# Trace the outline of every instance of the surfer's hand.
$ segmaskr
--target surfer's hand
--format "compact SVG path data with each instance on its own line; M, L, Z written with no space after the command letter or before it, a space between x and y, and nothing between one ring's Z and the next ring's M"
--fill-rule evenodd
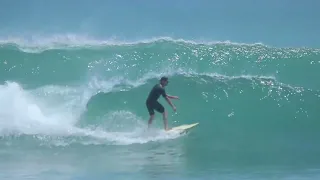
M173 106L173 109L176 113L176 108L177 107Z

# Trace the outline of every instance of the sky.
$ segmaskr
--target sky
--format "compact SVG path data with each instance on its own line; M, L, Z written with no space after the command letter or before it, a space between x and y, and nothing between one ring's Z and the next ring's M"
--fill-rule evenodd
M115 37L124 40L135 40L166 36L188 40L205 41L228 41L242 43L262 43L274 46L299 46L320 47L320 21L316 19L320 16L320 1L310 0L303 1L295 0L270 0L266 1L258 0L199 0L195 1L171 0L163 0L159 1L153 0L119 0L115 1L109 0L70 0L66 1L58 0L43 1L39 0L18 0L14 1L8 0L2 0L0 7L0 39L10 36L21 36L25 37L39 35L47 36L69 34L86 35L100 39Z

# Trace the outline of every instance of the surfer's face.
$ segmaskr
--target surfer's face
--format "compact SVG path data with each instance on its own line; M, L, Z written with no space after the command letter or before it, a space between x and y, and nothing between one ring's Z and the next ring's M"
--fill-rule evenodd
M161 82L162 86L167 86L169 82L167 81L169 80L164 80L162 81Z

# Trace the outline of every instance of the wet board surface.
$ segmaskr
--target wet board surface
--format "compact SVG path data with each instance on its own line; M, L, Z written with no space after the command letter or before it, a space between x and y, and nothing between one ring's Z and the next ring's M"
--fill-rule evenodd
M198 125L200 123L195 123L191 124L186 124L174 127L166 132L175 132L177 131L181 133L186 132L187 132Z

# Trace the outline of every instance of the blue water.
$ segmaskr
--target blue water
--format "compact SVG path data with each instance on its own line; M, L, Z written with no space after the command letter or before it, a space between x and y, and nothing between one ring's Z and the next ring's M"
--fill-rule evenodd
M0 179L143 179L158 179L191 180L196 179L265 180L270 179L293 180L311 180L320 178L320 161L319 124L320 84L318 80L320 67L320 20L320 2L312 0L302 1L293 0L245 1L228 0L172 1L122 1L101 0L85 1L42 1L38 0L20 1L2 0L0 6ZM175 102L178 113L174 113L162 98L161 102L169 112L169 126L199 121L200 125L187 135L166 134L162 130L161 117L158 113L151 132L146 132L148 115L144 106L145 95L163 74L170 77L169 94L177 95L182 99Z

